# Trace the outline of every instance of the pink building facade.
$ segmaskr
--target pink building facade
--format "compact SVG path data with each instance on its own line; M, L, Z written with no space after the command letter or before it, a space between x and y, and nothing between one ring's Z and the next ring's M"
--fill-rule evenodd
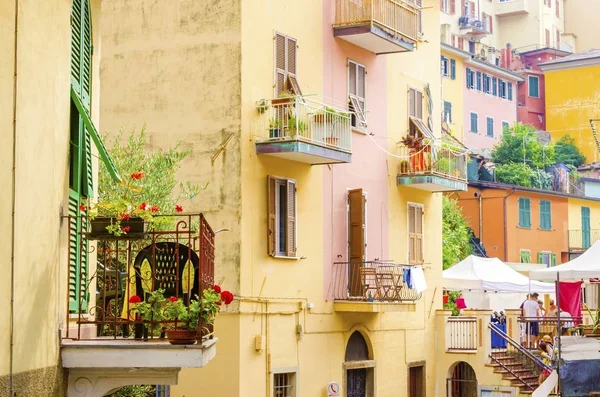
M571 53L551 48L537 48L532 50L519 52L515 51L513 51L509 45L502 51L501 66L518 74L524 79L518 86L518 94L517 99L518 109L517 116L519 122L535 127L536 129L545 131L546 127L545 92L545 81L543 73L539 67L538 64L568 55Z
M475 59L469 59L465 64L464 72L466 76L463 95L464 101L464 144L471 149L478 150L488 153L499 140L504 130L517 121L517 83L521 81L520 77L503 69Z

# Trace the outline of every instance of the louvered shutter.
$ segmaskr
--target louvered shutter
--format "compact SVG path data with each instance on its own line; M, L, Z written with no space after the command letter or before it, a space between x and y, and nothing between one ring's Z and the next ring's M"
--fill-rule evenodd
M456 6L456 0L450 0L450 12L453 16L456 12L455 8Z
M556 254L552 253L551 256L551 261L550 265L553 267L556 266L557 262L556 261L557 257Z
M302 93L297 79L297 40L288 36L286 39L287 68L287 76L289 83L289 89L296 95L301 97ZM299 99L303 102L303 97Z
M416 207L410 204L408 207L408 241L408 260L410 264L416 263L416 230L415 217Z
M80 302L82 311L87 310L87 303L88 299L87 292L88 252L87 240L82 239L82 233L87 232L87 222L81 217L79 212L80 200L77 194L71 193L69 197L68 209L69 219L69 283L68 287L69 291L69 311L78 313Z
M456 79L456 61L453 59L450 60L451 64L451 79L454 80Z
M280 34L276 34L275 39L275 93L275 97L278 97L285 88L285 84L287 76L286 69L287 65L286 58L286 37Z
M268 189L267 194L268 215L267 230L267 241L268 255L272 256L276 256L276 199L275 195L276 189L276 179L268 175L267 180Z
M415 259L416 263L423 263L423 214L422 207L416 205L415 210Z
M288 180L287 183L287 223L286 227L287 237L287 245L286 249L287 253L287 256L292 257L296 256L297 249L296 220L296 185L294 181Z
M512 101L512 94L513 84L511 83L507 83L508 88L508 92L507 99L510 101Z
M409 112L409 116L414 117L416 116L416 90L410 88L408 91Z
M360 270L363 265L365 253L364 224L365 219L364 208L364 198L362 189L355 189L348 192L349 229L348 236L349 267L348 271L350 296L356 297L362 296L363 292L361 286L361 281Z
M415 103L416 113L416 117L422 120L423 118L423 96L422 92L418 91L416 91L415 97L416 105Z

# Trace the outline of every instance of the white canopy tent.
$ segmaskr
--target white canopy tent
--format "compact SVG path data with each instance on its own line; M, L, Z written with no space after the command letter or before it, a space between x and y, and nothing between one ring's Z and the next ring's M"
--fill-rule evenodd
M443 271L443 287L449 290L479 290L491 292L515 292L526 293L530 291L541 293L554 293L555 288L554 284L535 281L530 282L529 278L517 272L497 258L483 258L472 255L447 270Z
M529 274L531 279L550 281L574 281L587 280L591 278L600 278L600 241L597 241L588 249L578 257L566 263L553 267L545 269L531 271Z

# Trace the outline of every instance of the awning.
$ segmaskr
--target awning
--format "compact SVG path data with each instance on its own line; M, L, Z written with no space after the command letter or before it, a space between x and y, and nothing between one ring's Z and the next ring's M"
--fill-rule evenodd
M100 136L93 123L89 114L85 108L79 96L75 91L72 85L70 90L71 96L75 105L83 119L84 124L96 146L100 157L107 168L108 172L115 182L119 183L121 182L121 178L117 170L104 145Z
M436 138L435 137L432 131L424 124L422 120L419 119L412 116L410 116L410 121L419 132L426 138L434 140Z

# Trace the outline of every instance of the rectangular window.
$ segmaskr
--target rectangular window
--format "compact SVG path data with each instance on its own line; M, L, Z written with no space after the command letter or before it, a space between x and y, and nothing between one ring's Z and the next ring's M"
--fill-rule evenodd
M497 85L498 87L498 82L496 77L493 77L492 80L492 95L497 96L498 94Z
M273 397L296 397L296 373L274 373L273 376Z
M540 229L545 230L551 230L552 226L551 221L551 202L547 200L540 200L539 204L540 206Z
M284 179L268 176L268 225L267 229L268 233L268 254L271 256L278 256L295 257L297 249L296 246L297 239L296 222L296 181L289 179Z
M476 82L477 90L480 91L482 90L482 73L478 71L476 73Z
M418 119L423 119L423 96L422 92L413 88L409 88L408 91L409 113L409 116L414 117Z
M440 3L441 8L441 12L442 11L446 13L449 13L450 11L450 0L441 0L441 5Z
M455 34L451 34L451 45L454 47L456 47L457 38Z
M528 93L529 97L539 98L539 78L535 76L529 76L528 79Z
M494 135L494 130L493 132L494 127L493 123L494 121L494 119L490 117L487 117L487 124L486 135L489 137L493 137Z
M466 80L467 88L471 89L474 88L474 73L470 68L466 68Z
M286 92L300 96L302 95L297 79L297 40L289 36L278 33L276 33L275 38L275 97L279 97L282 93Z
M531 263L531 252L530 250L522 249L520 251L520 262L523 263Z
M487 74L484 73L483 76L483 91L484 93L488 93L490 89L490 85L489 83Z
M352 127L363 128L363 129L367 127L366 96L366 70L365 66L350 60L348 62L348 88L350 105L350 109L352 112Z
M502 132L505 133L508 131L510 127L508 122L504 121L502 123Z
M507 83L508 92L507 99L510 101L512 101L513 97L512 92L513 87L513 83L509 82L510 83Z
M450 0L450 14L454 15L456 12L456 0Z
M499 79L498 83L499 93L499 97L507 99L507 83L501 79Z
M417 28L418 36L421 37L423 33L422 26L422 0L415 0L417 11Z
M451 68L450 75L451 79L454 80L456 79L456 61L453 59L451 59L450 64Z
M518 202L519 204L519 227L526 228L531 228L530 199L525 197L520 197Z
M348 247L349 277L348 284L350 296L355 297L362 297L365 293L361 279L361 267L366 258L367 234L366 224L367 204L366 195L362 189L354 189L348 191L348 216Z
M464 49L464 39L461 37L459 37L457 41L457 47L462 50Z
M545 43L546 47L549 47L550 45L550 30L546 29L545 30Z
M470 115L470 129L472 133L478 133L478 115L477 113L471 112Z
M444 56L441 56L441 70L442 76L449 77L450 75L450 62L448 58Z
M444 101L444 121L448 122L446 123L451 123L452 121L452 105L450 102L446 101Z
M408 250L409 256L408 260L410 264L423 264L423 205L408 203L408 233L409 231L408 242L409 248Z

